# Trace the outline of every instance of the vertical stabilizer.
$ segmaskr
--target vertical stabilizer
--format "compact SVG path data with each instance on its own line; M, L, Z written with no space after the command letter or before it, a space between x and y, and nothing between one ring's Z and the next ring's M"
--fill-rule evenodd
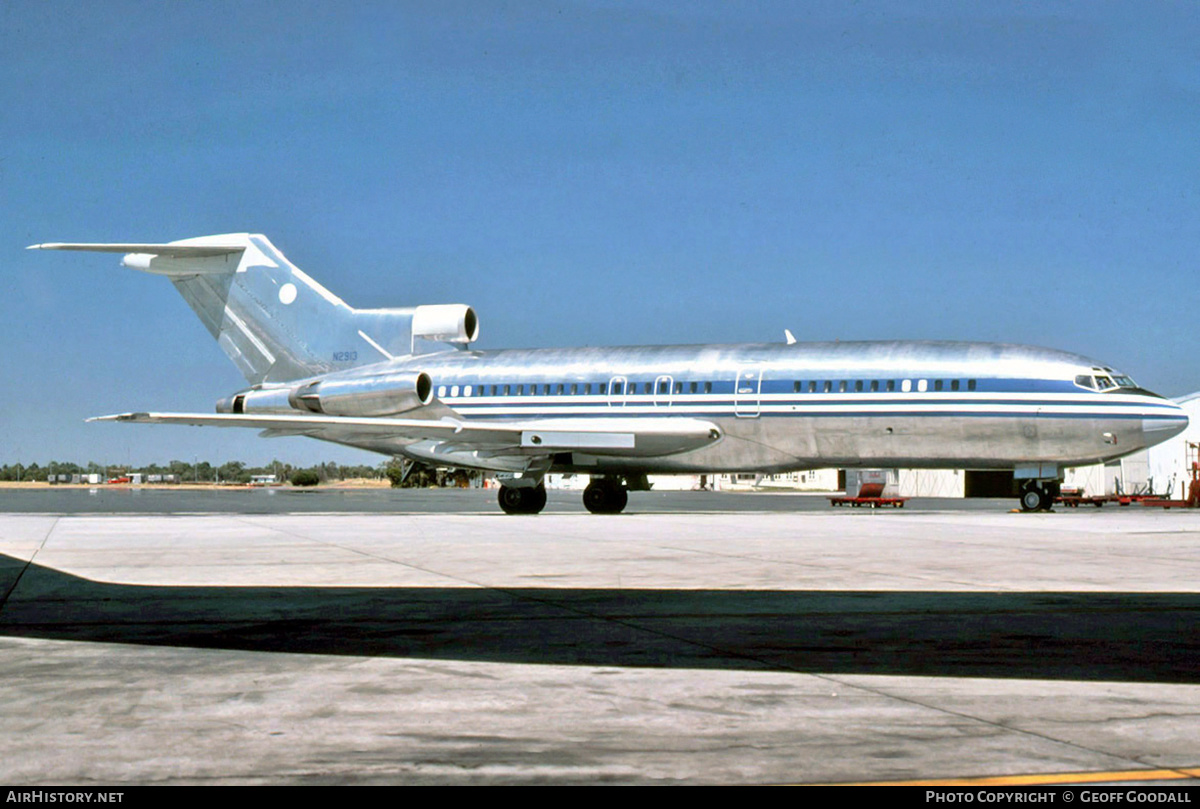
M412 308L357 311L296 267L263 235L243 233L200 237L164 244L46 244L32 246L38 249L81 250L127 253L121 263L131 268L168 277L250 384L290 381L409 355L413 350Z

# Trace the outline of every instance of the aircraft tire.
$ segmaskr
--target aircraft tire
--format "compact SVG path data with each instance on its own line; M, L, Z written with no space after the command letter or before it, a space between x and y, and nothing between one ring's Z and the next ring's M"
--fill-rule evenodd
M498 495L498 501L501 508L506 514L537 514L543 509L547 501L547 495L544 485L539 485L535 487L513 487L501 486Z
M1020 498L1020 507L1023 512L1029 512L1049 510L1054 501L1047 487L1039 482L1031 482L1023 485Z
M628 493L625 487L614 481L602 480L590 483L585 489L583 496L583 503L589 512L597 514L616 514L622 512L628 501Z
M525 513L534 514L540 513L544 508L547 502L547 492L544 484L540 484L531 490L528 503L529 510Z

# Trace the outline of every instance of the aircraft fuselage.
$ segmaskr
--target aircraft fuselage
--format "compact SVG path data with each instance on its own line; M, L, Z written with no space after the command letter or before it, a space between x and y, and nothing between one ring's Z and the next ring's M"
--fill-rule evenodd
M474 351L452 351L406 358L379 367L425 371L432 378L436 399L472 420L577 417L697 417L720 425L723 440L701 449L653 458L615 457L574 452L555 456L553 469L600 474L734 472L773 472L822 467L895 467L1006 470L1034 462L1068 467L1108 461L1154 444L1186 427L1187 417L1175 403L1130 385L1101 391L1081 385L1076 378L1124 378L1087 358L1065 352L1009 344L890 341ZM348 444L423 460L491 468L491 460L418 441L372 440Z

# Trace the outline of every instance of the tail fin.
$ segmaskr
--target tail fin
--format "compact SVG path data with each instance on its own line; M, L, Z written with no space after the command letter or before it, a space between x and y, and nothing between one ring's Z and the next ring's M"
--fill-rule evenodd
M80 250L127 253L121 263L131 268L168 277L250 384L290 381L382 361L413 353L412 308L356 310L293 265L264 235L243 233L200 237L164 244L40 244L29 249Z

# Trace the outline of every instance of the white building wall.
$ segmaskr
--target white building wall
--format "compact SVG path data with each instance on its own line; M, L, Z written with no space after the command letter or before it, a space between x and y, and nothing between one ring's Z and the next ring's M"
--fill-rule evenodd
M699 491L701 486L700 475L649 475L648 480L653 491ZM715 476L710 474L706 476L705 485L711 489L713 480Z
M906 497L925 497L960 498L965 496L965 473L961 470L901 469L897 471L897 482L896 486L897 496Z
M1067 468L1064 473L1063 489L1070 491L1074 491L1084 496L1099 496L1107 494L1106 468L1103 464L1087 466Z
M1182 434L1148 450L1148 476L1153 479L1155 490L1160 493L1169 490L1170 498L1185 499L1191 475L1187 467L1187 442L1200 443L1200 391L1175 400L1189 415L1190 422L1188 427Z
M767 491L772 490L793 491L830 492L838 491L838 469L819 469L795 472L771 474L742 473L736 474L723 474L715 476L718 489L728 491Z

